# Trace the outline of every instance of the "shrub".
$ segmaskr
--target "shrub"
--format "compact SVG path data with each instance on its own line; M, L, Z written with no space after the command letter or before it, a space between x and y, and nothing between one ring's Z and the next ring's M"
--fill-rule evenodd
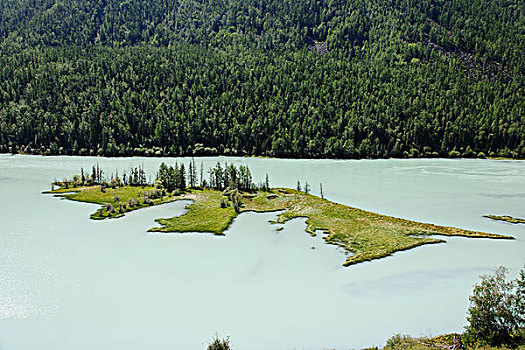
M470 146L467 146L464 152L463 153L463 157L464 157L468 158L473 156L474 154L474 153Z
M240 209L239 209L242 205L242 198L237 189L236 189L231 192L230 197L232 201L234 209L238 214L240 211Z
M461 155L459 151L456 151L455 149L453 150L448 153L449 157L454 158L459 158Z
M115 212L115 209L113 205L109 203L107 203L106 206L105 206L108 213L111 214Z
M517 345L524 340L523 336L525 325L525 270L520 270L520 277L515 280L510 281L506 281L506 276L507 270L503 267L498 267L495 271L493 275L487 275L481 276L481 283L475 286L473 291L473 295L469 297L470 303L467 320L470 322L466 329L466 339L468 343L475 344L498 346L503 344L511 346Z
M223 196L230 197L230 196L232 192L233 191L229 188L231 187L227 187L222 193Z
M389 339L388 339L384 348L384 350L390 350L397 349L409 346L413 343L413 339L410 336L406 335L396 334Z
M216 338L208 345L207 350L231 350L229 338L220 339L217 335Z

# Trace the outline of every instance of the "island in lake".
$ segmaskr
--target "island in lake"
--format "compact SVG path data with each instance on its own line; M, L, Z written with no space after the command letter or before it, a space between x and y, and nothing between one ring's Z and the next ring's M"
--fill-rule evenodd
M242 166L238 168L232 164L223 167L218 163L215 168L208 170L210 181L198 180L194 161L189 164L189 174L187 180L184 165L169 167L162 163L155 184L147 184L141 168L131 169L131 175L122 179L112 176L111 182L104 181L97 166L88 178L83 173L72 180L52 183L60 188L45 192L71 200L99 204L100 208L91 215L92 219L118 218L130 211L178 200L192 200L184 214L170 218L160 218L156 220L161 226L148 230L159 232L210 232L222 236L238 214L249 211L260 212L280 211L275 223L283 223L296 217L305 217L307 225L306 231L312 235L322 232L327 243L342 247L348 254L344 266L385 257L397 252L423 245L446 242L430 236L437 235L500 239L513 239L513 237L412 221L374 213L333 202L309 193L309 185L305 184L304 192L298 182L298 189L282 188L270 188L268 179L257 186L253 184L249 168Z
M525 224L525 219L521 218L514 217L507 215L500 216L496 215L484 215L485 218L487 218L498 221L502 221L514 224Z

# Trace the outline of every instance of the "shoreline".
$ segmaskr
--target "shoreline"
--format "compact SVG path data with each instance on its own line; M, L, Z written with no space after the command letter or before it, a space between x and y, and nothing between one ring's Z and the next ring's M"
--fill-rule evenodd
M17 156L15 155L30 156L53 157L75 157L98 158L114 159L127 158L153 158L151 159L171 158L175 159L180 158L194 158L227 157L246 158L269 159L296 160L407 160L412 159L421 160L425 159L434 160L465 160L469 159L476 160L514 161L525 161L525 158L514 158L494 156L480 157L449 157L445 156L431 157L394 157L380 158L376 157L360 158L331 158L321 157L317 158L299 157L278 157L266 155L243 155L223 154L207 155L203 154L195 155L122 155L100 155L60 154L25 153L21 152L13 153L7 152L0 152L1 155Z

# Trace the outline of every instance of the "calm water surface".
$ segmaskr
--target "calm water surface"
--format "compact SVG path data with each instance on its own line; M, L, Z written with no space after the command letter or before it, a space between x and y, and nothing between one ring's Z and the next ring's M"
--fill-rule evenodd
M517 240L499 241L481 239L447 238L447 244L420 247L377 261L343 268L344 252L306 235L304 219L292 220L279 232L267 221L276 218L276 213L259 214L249 213L239 216L224 237L202 234L151 235L146 232L158 217L170 217L182 213L187 202L179 202L134 212L121 219L98 222L88 219L97 206L67 201L41 194L53 179L76 174L98 162L107 173L143 164L152 177L162 159L14 156L0 154L0 349L204 349L213 335L230 336L234 349L346 349L383 344L393 334L431 335L463 330L469 293L481 274L489 273L498 265L507 265L513 278L525 262L525 226L490 221L481 216L488 213L525 217L525 162L480 160L365 160L359 161L222 158L199 158L206 168L215 164L217 160L249 165L257 182L269 173L272 186L295 187L297 180L308 181L316 194L322 181L325 196L332 200L380 213L437 224L511 235Z

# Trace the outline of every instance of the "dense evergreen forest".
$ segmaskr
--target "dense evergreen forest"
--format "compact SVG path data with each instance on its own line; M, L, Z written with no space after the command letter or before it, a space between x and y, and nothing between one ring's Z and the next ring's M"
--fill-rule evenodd
M0 151L50 154L145 155L263 155L285 157L358 157L485 156L525 157L525 5L519 0L125 0L0 0Z

